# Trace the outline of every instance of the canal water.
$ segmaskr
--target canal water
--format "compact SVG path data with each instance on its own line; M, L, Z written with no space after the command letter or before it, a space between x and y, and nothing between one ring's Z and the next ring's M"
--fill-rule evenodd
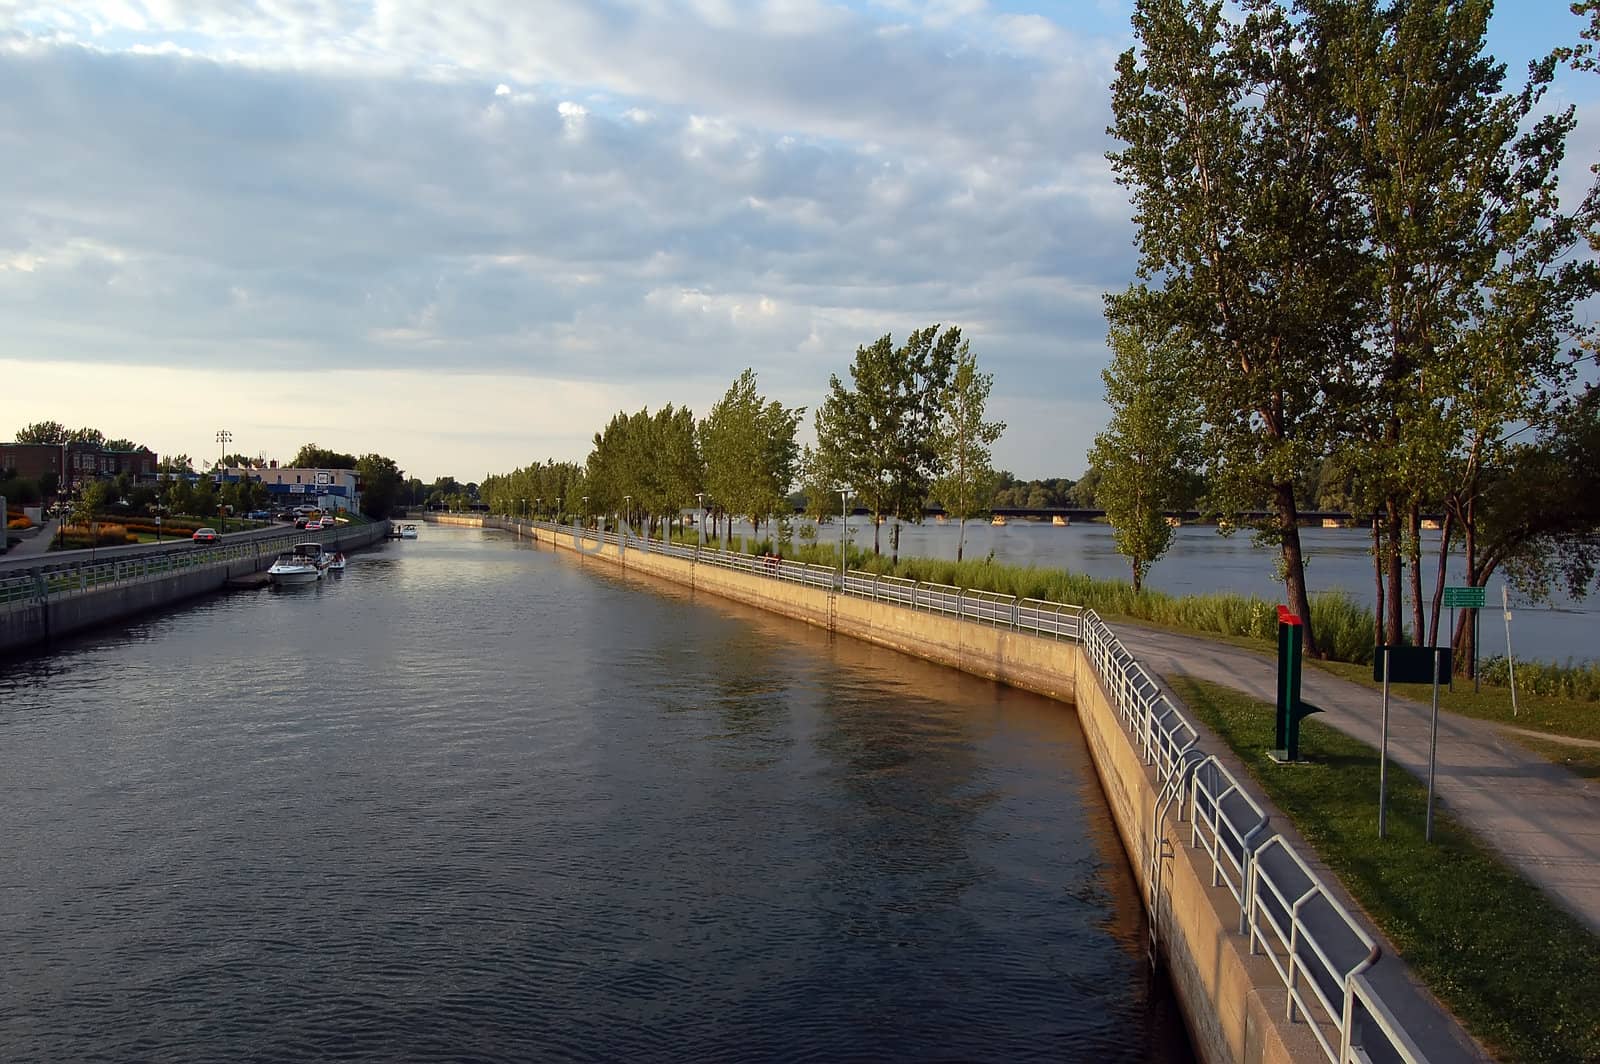
M355 555L345 576L305 588L234 593L0 665L0 1055L9 1061L400 1060L1185 1060L1190 1054L1169 988L1147 974L1140 903L1071 708L710 598L608 574L496 532L425 527L422 538Z

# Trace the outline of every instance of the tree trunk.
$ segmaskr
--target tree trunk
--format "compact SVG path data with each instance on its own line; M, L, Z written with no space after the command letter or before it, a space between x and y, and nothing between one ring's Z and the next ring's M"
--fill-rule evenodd
M1424 645L1425 626L1422 583L1420 534L1421 528L1420 503L1413 499L1407 511L1407 521L1409 533L1407 548L1407 559L1409 567L1408 580L1413 611L1413 632L1416 645Z
M1431 602L1431 615L1429 619L1429 634L1427 646L1438 647L1438 631L1445 585L1448 579L1448 557L1450 544L1453 533L1453 510L1447 507L1443 521L1436 583Z
M1272 490L1278 519L1288 607L1302 620L1304 637L1304 651L1307 655L1318 658L1324 657L1316 642L1305 579L1303 558L1292 482L1285 481L1273 485Z
M1132 586L1135 596L1140 593L1142 586L1142 568L1139 559L1135 558L1130 558L1130 564L1132 572Z
M891 531L891 562L893 566L898 567L898 553L900 533L900 520L896 515Z
M958 565L963 559L964 543L964 528L966 519L964 516L959 519L959 528L957 558Z
M1387 618L1385 643L1398 645L1403 643L1403 614L1402 573L1400 549L1402 524L1401 512L1397 498L1391 495L1386 501L1386 536L1387 540L1385 557L1387 577L1386 613Z
M881 555L881 512L875 508L873 512L874 536L874 555L877 556Z

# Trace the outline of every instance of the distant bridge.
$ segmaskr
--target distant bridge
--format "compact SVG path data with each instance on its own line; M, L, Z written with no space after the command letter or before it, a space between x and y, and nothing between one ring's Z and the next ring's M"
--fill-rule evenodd
M1092 521L1106 517L1106 510L1092 508L1039 507L994 507L985 514L1010 519L1050 521L1059 517L1070 523ZM1318 526L1333 523L1342 526L1365 526L1370 520L1371 515L1356 514L1348 511L1302 510L1296 512L1300 524ZM1186 522L1215 522L1215 516L1192 510L1165 511L1167 517ZM1237 517L1241 523L1247 524L1271 520L1278 514L1275 510L1242 511ZM945 517L947 512L941 507L925 507L923 513L925 517ZM1425 514L1421 516L1425 527L1436 527L1443 515ZM851 509L852 517L871 516L871 510L858 506Z

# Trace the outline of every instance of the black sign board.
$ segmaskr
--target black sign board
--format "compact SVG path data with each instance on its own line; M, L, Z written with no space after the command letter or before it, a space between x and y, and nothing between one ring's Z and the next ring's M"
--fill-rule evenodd
M1391 683L1434 683L1434 655L1440 656L1437 676L1441 682L1447 681L1451 674L1451 649L1447 647L1434 648L1399 645L1375 647L1373 674L1374 681L1381 682L1384 678L1384 656L1386 649L1388 654L1388 678Z

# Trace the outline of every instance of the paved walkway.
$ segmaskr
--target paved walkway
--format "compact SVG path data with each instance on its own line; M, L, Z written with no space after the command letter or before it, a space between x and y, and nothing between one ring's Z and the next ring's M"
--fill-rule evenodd
M1502 735L1498 725L1440 711L1436 794L1463 823L1560 903L1600 934L1600 782L1586 781L1528 751ZM1195 637L1119 624L1114 629L1128 647L1149 669L1162 676L1178 674L1222 684L1273 704L1276 698L1276 659L1268 656ZM1324 710L1316 719L1376 748L1379 744L1380 693L1309 667L1303 675L1303 698ZM1393 761L1426 780L1431 706L1391 695L1389 753Z
M48 553L59 524L59 520L52 520L40 527L40 531L31 537L22 539L19 543L0 555L0 558L11 559L36 556Z

